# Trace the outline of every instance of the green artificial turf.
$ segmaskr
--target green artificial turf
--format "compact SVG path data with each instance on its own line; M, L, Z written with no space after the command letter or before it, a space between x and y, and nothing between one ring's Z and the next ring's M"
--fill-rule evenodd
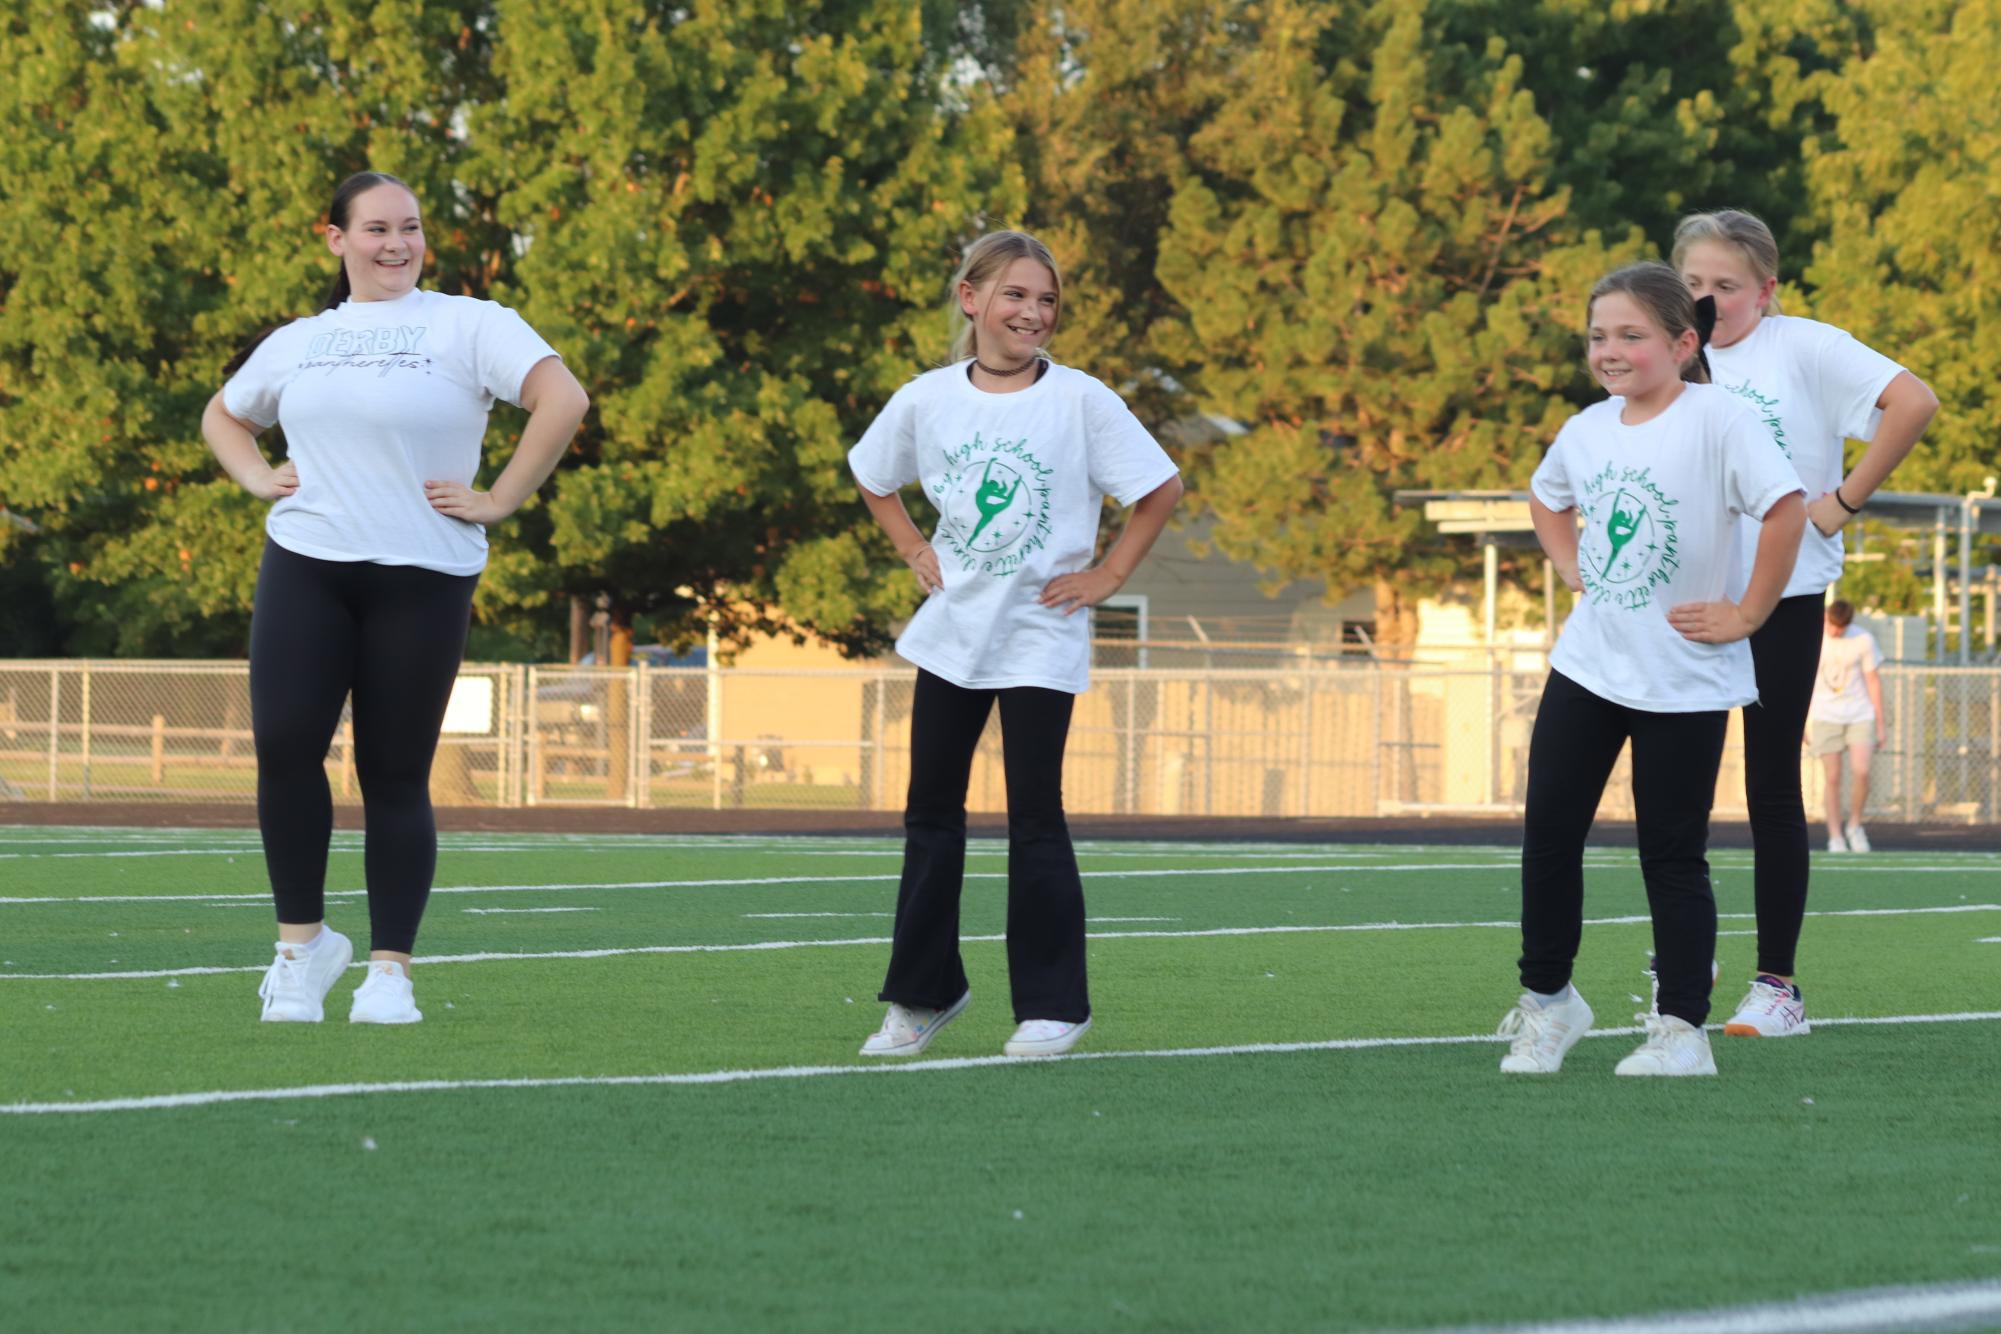
M1095 1026L1076 1060L988 1065L1012 1026L1001 943L967 943L975 1003L911 1069L862 1064L854 1050L876 1023L884 945L893 901L898 852L887 840L683 840L450 835L439 868L434 896L414 972L426 1022L404 1030L347 1026L344 982L321 1026L257 1024L255 987L272 938L255 838L241 834L0 830L0 1104L423 1080L557 1079L836 1067L859 1070L737 1082L378 1091L150 1110L0 1115L0 1329L335 1329L383 1316L426 1328L1397 1329L1716 1307L1867 1287L2001 1277L2001 1047L1994 1021L1842 1024L1785 1043L1717 1039L1717 1080L1621 1081L1609 1073L1636 1037L1592 1037L1549 1079L1502 1078L1493 1042L1174 1056L1190 1048L1486 1035L1514 999L1512 929L1516 879L1505 850L1086 845ZM1992 858L1888 855L1816 865L1815 913L1806 926L1801 976L1815 1020L2001 1011L2001 918ZM1577 980L1603 1027L1630 1027L1650 931L1642 921L1587 926ZM1630 853L1594 852L1586 914L1598 920L1644 914ZM1000 931L1004 857L989 843L971 856L965 932ZM1751 937L1722 936L1718 1007L1733 1003L1751 966ZM427 957L776 944L792 947L425 963ZM1750 912L1746 859L1717 855L1723 913ZM360 889L358 845L343 835L328 878L337 892ZM24 975L242 967L246 972L102 979ZM366 944L361 901L335 896L330 920ZM591 909L550 915L464 911L548 907Z

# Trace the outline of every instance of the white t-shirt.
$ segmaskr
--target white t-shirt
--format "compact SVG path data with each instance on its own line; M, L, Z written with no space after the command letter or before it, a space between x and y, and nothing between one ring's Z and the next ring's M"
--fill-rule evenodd
M1748 640L1715 646L1685 639L1665 618L1674 605L1723 599L1734 562L1738 515L1762 516L1780 499L1802 488L1752 413L1721 388L1690 384L1659 415L1635 427L1619 421L1625 399L1614 397L1588 407L1566 422L1530 482L1535 496L1555 511L1576 507L1583 517L1577 560L1583 590L1550 656L1551 666L1602 698L1648 712L1698 712L1731 708L1756 701L1755 675Z
M1793 466L1810 500L1834 490L1844 475L1844 440L1871 440L1882 415L1875 402L1903 368L1840 329L1813 320L1783 316L1763 316L1750 334L1731 346L1707 348L1713 381L1749 403ZM1819 593L1840 577L1843 563L1843 539L1825 537L1810 522L1802 539L1798 560L1782 596ZM1729 591L1738 598L1748 583L1756 545L1756 520L1745 516L1739 546L1740 563Z
M1820 722L1846 724L1870 722L1875 718L1874 706L1866 688L1865 673L1881 668L1882 656L1870 632L1850 626L1841 636L1824 635L1809 717Z
M925 373L899 389L848 455L851 469L860 485L881 496L918 481L940 516L932 540L945 586L927 598L896 643L898 652L913 664L966 689L1033 686L1080 694L1089 686L1089 613L1066 614L1036 601L1050 579L1091 566L1104 496L1128 507L1178 474L1175 464L1113 391L1082 371L1052 363L1035 384L1011 393L990 393L974 387L963 362Z
M495 397L516 404L528 370L555 352L515 312L493 302L417 289L392 301L353 302L290 323L271 334L223 388L223 404L230 415L262 427L280 424L299 477L299 490L273 504L265 528L272 541L295 553L319 559L416 566L456 575L480 573L487 557L482 526L442 515L430 506L422 488L427 479L472 484L478 471L489 409Z

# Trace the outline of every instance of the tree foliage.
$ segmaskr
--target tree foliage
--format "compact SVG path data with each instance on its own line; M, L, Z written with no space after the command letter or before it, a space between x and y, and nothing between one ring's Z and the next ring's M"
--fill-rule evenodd
M1582 291L1606 265L1666 245L1675 217L1692 208L1748 206L1775 224L1795 307L1845 326L1929 379L1946 405L1899 488L1963 490L1993 469L1995 351L1997 0L802 0L117 0L91 6L15 0L0 23L0 508L0 571L2 652L230 653L242 648L263 510L219 474L197 432L222 362L253 331L314 309L335 265L318 238L332 184L365 165L403 175L426 205L431 287L514 304L567 355L598 407L555 480L498 534L478 610L485 625L554 637L569 598L610 592L618 621L644 618L668 638L791 627L866 651L912 601L907 578L855 503L841 454L895 387L942 352L944 282L964 241L991 226L1030 224L1063 258L1071 296L1057 354L1118 386L1156 427L1230 419L1244 434L1190 444L1187 461L1222 548L1273 576L1379 587L1387 620L1461 566L1391 493L1394 489L1521 485L1560 418L1591 394L1578 357ZM503 408L487 445L490 478L520 420Z
M1981 488L2001 467L2001 398L1994 389L1995 366L2001 362L2001 209L1997 209L1997 182L2001 182L2001 102L1994 93L1995 70L2001 67L2001 2L1925 2L1872 4L1875 46L1829 83L1825 97L1837 131L1811 148L1807 167L1816 209L1826 220L1827 234L1806 273L1814 315L1848 329L1917 372L1939 395L1942 408L1922 443L1891 481L1896 490L1959 492Z

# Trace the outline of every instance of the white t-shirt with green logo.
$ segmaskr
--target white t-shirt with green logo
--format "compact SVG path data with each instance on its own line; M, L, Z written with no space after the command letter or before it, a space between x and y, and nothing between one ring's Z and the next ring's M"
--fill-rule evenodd
M1659 415L1635 427L1619 421L1625 399L1614 397L1588 407L1566 422L1530 482L1534 495L1554 511L1576 508L1582 517L1577 560L1583 590L1550 656L1551 666L1603 699L1648 712L1703 712L1749 704L1758 698L1749 641L1718 645L1689 641L1668 623L1667 611L1678 604L1721 600L1735 566L1739 516L1763 517L1783 496L1801 491L1799 481L1754 414L1721 388L1690 384Z
M1031 387L1008 393L989 393L973 386L964 362L925 373L899 389L848 455L858 484L881 496L918 481L940 517L931 539L945 586L927 598L896 643L897 651L911 663L968 690L1033 686L1080 694L1089 686L1089 614L1068 615L1036 601L1050 579L1091 566L1104 496L1128 507L1177 475L1177 467L1114 391L1086 373L1053 363Z
M1844 475L1844 440L1872 440L1881 416L1875 401L1903 368L1835 326L1797 317L1764 316L1747 337L1730 346L1707 348L1713 382L1748 403L1794 468L1810 500L1834 490ZM1809 523L1784 596L1819 593L1841 576L1844 546L1840 536L1826 537ZM1731 597L1739 596L1748 583L1756 544L1756 520L1746 517L1740 537L1740 563L1731 584Z
M319 559L416 566L454 575L478 574L485 566L487 545L482 525L445 516L431 507L422 488L427 479L472 484L478 470L489 411L496 397L515 404L528 371L555 352L516 312L493 302L417 289L391 301L350 302L278 328L223 387L223 404L231 415L262 427L283 426L289 459L298 467L300 489L272 505L265 528L272 541L291 552Z

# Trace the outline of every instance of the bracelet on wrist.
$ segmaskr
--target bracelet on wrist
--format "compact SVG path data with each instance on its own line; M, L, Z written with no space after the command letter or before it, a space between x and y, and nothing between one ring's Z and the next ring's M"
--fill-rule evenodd
M1831 493L1841 507L1850 515L1858 514L1861 507L1850 505L1843 497L1838 484Z

